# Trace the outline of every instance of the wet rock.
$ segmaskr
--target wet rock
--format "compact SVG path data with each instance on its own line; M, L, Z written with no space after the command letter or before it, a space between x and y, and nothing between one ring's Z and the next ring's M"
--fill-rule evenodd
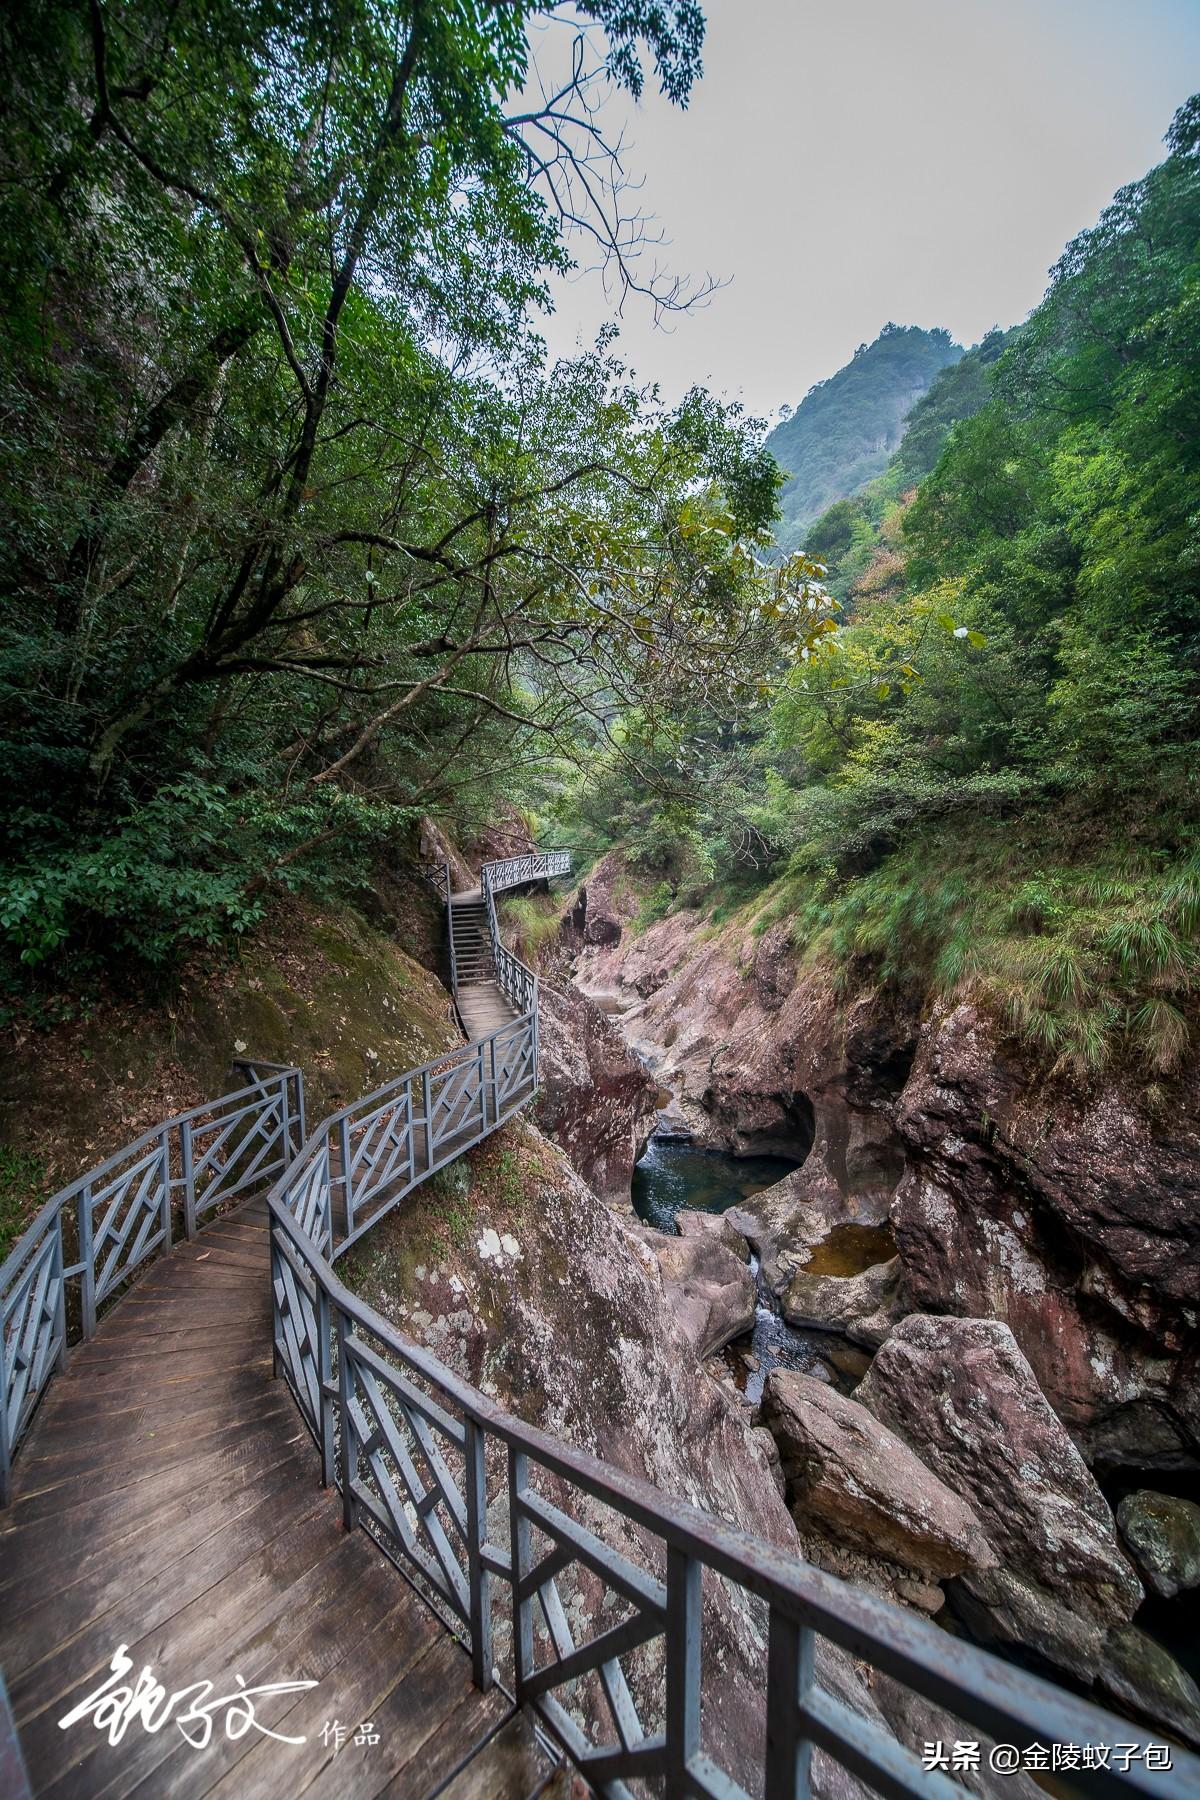
M882 1343L908 1309L903 1290L902 1268L898 1257L850 1277L822 1276L800 1269L793 1275L781 1299L783 1318L792 1326L814 1326L839 1330L858 1344L874 1347Z
M1140 1583L1121 1550L1112 1515L1084 1461L1046 1399L1008 1327L996 1321L911 1315L896 1326L856 1391L857 1400L905 1440L937 1475L975 1510L1002 1567L964 1575L962 1603L977 1630L988 1628L997 1639L1027 1645L1085 1679L1094 1678L1105 1631L1128 1621L1143 1597Z
M774 1370L767 1376L762 1403L762 1418L779 1444L789 1501L799 1523L819 1526L829 1537L939 1579L975 1567L985 1568L996 1564L974 1512L891 1431L861 1405L795 1370Z
M757 1303L756 1285L745 1262L715 1232L695 1231L686 1236L673 1236L645 1227L629 1227L653 1254L663 1278L667 1304L684 1336L700 1358L707 1358L752 1327Z
M1184 1498L1144 1489L1125 1496L1117 1507L1117 1518L1122 1536L1149 1588L1167 1599L1200 1583L1200 1506Z
M658 1095L656 1083L605 1014L574 987L558 987L545 980L540 985L539 1034L539 1090L534 1112L539 1126L561 1146L574 1167L602 1199L628 1206L633 1167L643 1152L655 1118Z
M1110 1632L1103 1649L1098 1685L1107 1698L1195 1747L1200 1747L1200 1691L1189 1675L1161 1645L1135 1626L1126 1626Z

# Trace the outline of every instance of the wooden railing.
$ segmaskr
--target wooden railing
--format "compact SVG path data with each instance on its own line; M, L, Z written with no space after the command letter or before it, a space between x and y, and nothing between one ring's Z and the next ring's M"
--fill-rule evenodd
M0 1268L0 1503L9 1503L13 1456L55 1371L64 1368L70 1341L93 1336L100 1310L122 1293L132 1274L183 1235L193 1237L213 1211L276 1179L301 1149L306 1137L302 1073L296 1067L238 1064L252 1079L250 1085L160 1123L52 1196L41 1208Z

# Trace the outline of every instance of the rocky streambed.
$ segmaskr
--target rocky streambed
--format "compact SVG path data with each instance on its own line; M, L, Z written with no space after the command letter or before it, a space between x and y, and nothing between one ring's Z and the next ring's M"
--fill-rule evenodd
M1019 1060L993 1019L969 1000L939 1010L873 987L841 993L821 970L800 970L782 929L716 932L684 912L638 933L619 860L607 858L572 899L563 927L575 985L644 1068L630 1176L637 1212L626 1228L657 1261L666 1305L712 1378L772 1433L780 1481L806 1556L1067 1682L1178 1740L1200 1745L1200 1696L1193 1679L1200 1558L1200 1424L1196 1335L1200 1270L1200 1081L1192 1071L1169 1119L1149 1117L1134 1088L1114 1081L1085 1095L1061 1091ZM786 1159L778 1179L760 1183L763 1157ZM628 1190L612 1184L609 1203L629 1211Z

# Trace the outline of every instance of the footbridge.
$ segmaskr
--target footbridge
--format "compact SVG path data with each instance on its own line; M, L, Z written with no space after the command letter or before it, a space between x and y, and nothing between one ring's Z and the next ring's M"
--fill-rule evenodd
M458 893L440 870L454 996L467 1041L308 1129L301 1070L245 1063L235 1091L156 1127L47 1201L0 1271L0 1796L310 1796L477 1800L568 1792L575 1775L600 1794L789 1800L828 1786L819 1751L876 1793L961 1800L964 1789L829 1691L819 1676L822 1638L892 1676L953 1716L954 1733L1019 1745L1113 1746L1140 1733L1087 1703L528 1425L487 1398L357 1298L338 1278L338 1258L432 1173L499 1128L533 1098L538 1074L538 978L501 942L496 895L569 872L564 853L539 852L482 866L478 887ZM763 1637L759 1749L738 1765L707 1737L705 1697L722 1678L706 1630L719 1591L741 1593ZM1054 1776L1059 1790L1168 1797L1200 1792L1200 1760L1175 1750L1172 1771L1092 1757ZM584 1583L600 1624L588 1638L573 1602Z

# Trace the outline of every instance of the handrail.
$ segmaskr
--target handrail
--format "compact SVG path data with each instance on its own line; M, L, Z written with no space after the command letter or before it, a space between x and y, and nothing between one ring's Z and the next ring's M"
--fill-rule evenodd
M807 1793L811 1751L818 1746L883 1794L961 1800L962 1789L824 1688L816 1672L816 1641L825 1639L897 1679L982 1732L1037 1745L1113 1745L1129 1729L1112 1715L904 1611L528 1425L487 1398L347 1289L335 1275L332 1229L336 1160L329 1143L347 1118L381 1118L395 1092L459 1066L477 1050L474 1043L396 1079L319 1127L285 1178L269 1194L275 1359L320 1453L323 1484L340 1490L345 1526L361 1525L387 1557L417 1579L470 1648L475 1683L486 1690L494 1680L494 1583L507 1589L514 1690L600 1793L625 1798L629 1781L665 1777L667 1796L746 1800L745 1789L701 1749L702 1625L721 1601L717 1576L767 1608L766 1748L759 1773L767 1800L798 1800ZM1175 1772L1092 1763L1081 1778L1088 1794L1151 1795L1167 1800L1200 1791L1200 1759L1171 1747ZM634 1611L581 1645L573 1635L559 1587L576 1561ZM493 893L552 872L540 854L483 866L480 885L495 949L511 956L499 942ZM613 1735L597 1745L568 1709L574 1689L595 1675L612 1717ZM649 1567L595 1535L593 1501L653 1541ZM656 1691L635 1701L621 1658L657 1638L665 1644ZM528 1044L536 1077L536 976L512 957L530 984L531 1010L479 1042L493 1045L512 1032ZM502 1467L506 1474L508 1543L490 1537L488 1481ZM533 1635L538 1608L549 1633L548 1657ZM1073 1785L1069 1765L1055 1772L1063 1786ZM469 1146L449 1144L446 1162ZM408 1187L371 1215L372 1224Z
M53 1374L65 1368L70 1340L94 1336L100 1307L117 1296L135 1270L177 1240L176 1218L190 1239L215 1208L280 1175L305 1140L303 1076L296 1066L238 1063L239 1068L272 1070L246 1086L161 1121L58 1191L43 1204L0 1267L0 1505L11 1500L11 1463Z

